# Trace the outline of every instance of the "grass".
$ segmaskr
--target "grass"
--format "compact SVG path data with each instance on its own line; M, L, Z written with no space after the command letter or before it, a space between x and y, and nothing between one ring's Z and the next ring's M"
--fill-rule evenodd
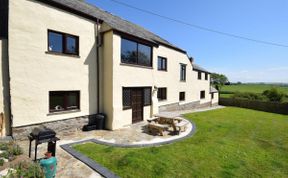
M266 90L268 90L272 88L276 88L280 91L288 95L288 87L286 86L275 85L265 84L241 84L239 85L226 85L221 88L221 92L248 92L257 93L261 93Z
M234 95L231 93L240 92L244 92L259 93L259 94L264 92L262 91L268 90L272 88L277 88L277 90L282 92L287 96L283 97L283 102L288 102L288 86L284 86L268 84L240 84L238 85L225 85L221 88L220 97L223 98L230 98Z
M74 146L75 149L108 168L121 177L207 177L288 177L288 120L288 116L238 108L228 107L223 109L198 113L187 114L186 117L194 121L197 127L197 131L194 136L179 142L169 145L159 147L143 148L119 148L100 145L93 143L87 143Z

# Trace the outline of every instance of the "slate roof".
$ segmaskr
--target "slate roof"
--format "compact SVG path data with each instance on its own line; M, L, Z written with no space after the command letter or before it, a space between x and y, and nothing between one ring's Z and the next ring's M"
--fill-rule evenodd
M145 29L144 28L132 23L112 14L92 5L82 2L78 0L37 0L44 3L51 4L51 3L60 5L73 10L81 13L95 18L105 22L106 23L113 29L117 30L124 33L128 33L130 35L135 36L154 43L159 44L165 45L172 48L184 53L186 53L187 52L177 47L170 43L166 40L151 32Z
M193 70L200 71L208 73L210 73L210 72L198 65L194 63L192 63L193 69Z

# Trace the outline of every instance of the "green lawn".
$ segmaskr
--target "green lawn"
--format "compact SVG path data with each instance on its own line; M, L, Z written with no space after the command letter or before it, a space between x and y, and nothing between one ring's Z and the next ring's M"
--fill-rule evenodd
M187 114L186 117L196 122L197 130L194 136L179 142L164 146L147 148L119 148L100 145L93 143L88 143L74 146L75 149L108 168L121 177L143 177L147 178L154 177L222 177L288 177L288 116L232 107L228 107L223 109L198 113Z
M239 85L226 85L221 88L221 92L248 92L257 93L261 93L266 90L268 90L274 87L275 88L276 88L280 91L288 95L288 87L278 85L262 84L241 84Z

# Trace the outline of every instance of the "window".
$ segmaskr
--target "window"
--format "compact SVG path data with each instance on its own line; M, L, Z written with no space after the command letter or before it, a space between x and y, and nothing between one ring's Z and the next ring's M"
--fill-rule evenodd
M185 92L180 92L179 95L179 101L184 101L185 99Z
M123 109L127 109L131 108L132 103L131 100L131 89L129 88L123 88Z
M201 91L200 93L200 97L201 99L205 99L205 91Z
M131 109L132 107L133 88L123 88L122 94L123 102L122 100L123 104L122 102L123 106L123 109ZM147 106L151 105L152 102L151 97L152 97L151 92L151 87L146 87L148 88L143 88L143 106Z
M208 80L208 73L205 73L205 80Z
M75 55L79 55L79 37L77 36L67 34L50 30L48 30L48 51L51 52L58 53Z
M186 81L186 65L184 64L180 64L180 81Z
M167 88L158 88L157 97L159 101L164 100L168 99L167 98Z
M151 95L152 97L151 92L151 88L144 88L144 106L148 106L151 105L152 101L151 100Z
M167 71L167 58L161 57L159 55L158 60L158 70Z
M211 99L214 99L214 93L211 93Z
M56 112L60 111L71 110L80 109L80 91L50 91L49 94L49 111L52 112Z
M199 70L198 72L198 79L201 80L202 78L202 74Z
M152 67L152 48L149 46L142 44L129 40L122 38L121 41L121 62L124 63L140 65L144 66L148 66Z

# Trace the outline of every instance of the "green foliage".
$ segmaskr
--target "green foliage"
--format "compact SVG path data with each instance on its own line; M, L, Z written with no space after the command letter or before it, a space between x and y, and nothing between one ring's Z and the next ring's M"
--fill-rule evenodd
M22 148L18 145L14 144L13 144L11 145L10 146L8 152L12 154L13 155L17 156L22 154L23 152Z
M3 150L1 151L6 150L8 149L8 144L6 143L1 143L0 146L0 150Z
M107 152L108 146L100 145L93 143L87 143L74 146L75 149L85 155L111 170L123 178L132 177L162 177L166 178L175 177L288 177L288 151L287 153L288 144L287 140L288 136L288 121L287 116L239 108L227 107L222 109L205 112L187 114L186 117L194 121L197 127L197 131L193 136L178 142L171 144L157 147L141 148L115 148Z
M0 156L2 158L9 159L9 157L10 155L8 151L5 151L1 153Z
M229 82L227 77L226 76L222 74L212 73L211 76L211 80L212 84L216 87L217 90L221 90L221 88L225 83Z
M269 90L266 90L261 94L265 96L270 100L268 101L275 102L281 102L285 95L281 92L280 92L275 88L273 88Z
M11 161L16 158L14 157L22 154L23 154L23 151L20 146L16 144L16 143L12 141L13 142L6 143L2 143L0 147L0 150L4 151L4 152L0 154L0 157L7 159L10 161Z
M240 93L242 92L236 92L232 97L232 98L237 99L242 99L253 100L257 100L261 101L265 99L261 94L246 92Z
M4 163L4 159L0 158L0 166L3 166L5 162Z
M4 178L39 178L45 178L44 172L41 167L38 163L30 162L20 162L20 163L13 168L14 169L9 170L8 175L4 176Z

